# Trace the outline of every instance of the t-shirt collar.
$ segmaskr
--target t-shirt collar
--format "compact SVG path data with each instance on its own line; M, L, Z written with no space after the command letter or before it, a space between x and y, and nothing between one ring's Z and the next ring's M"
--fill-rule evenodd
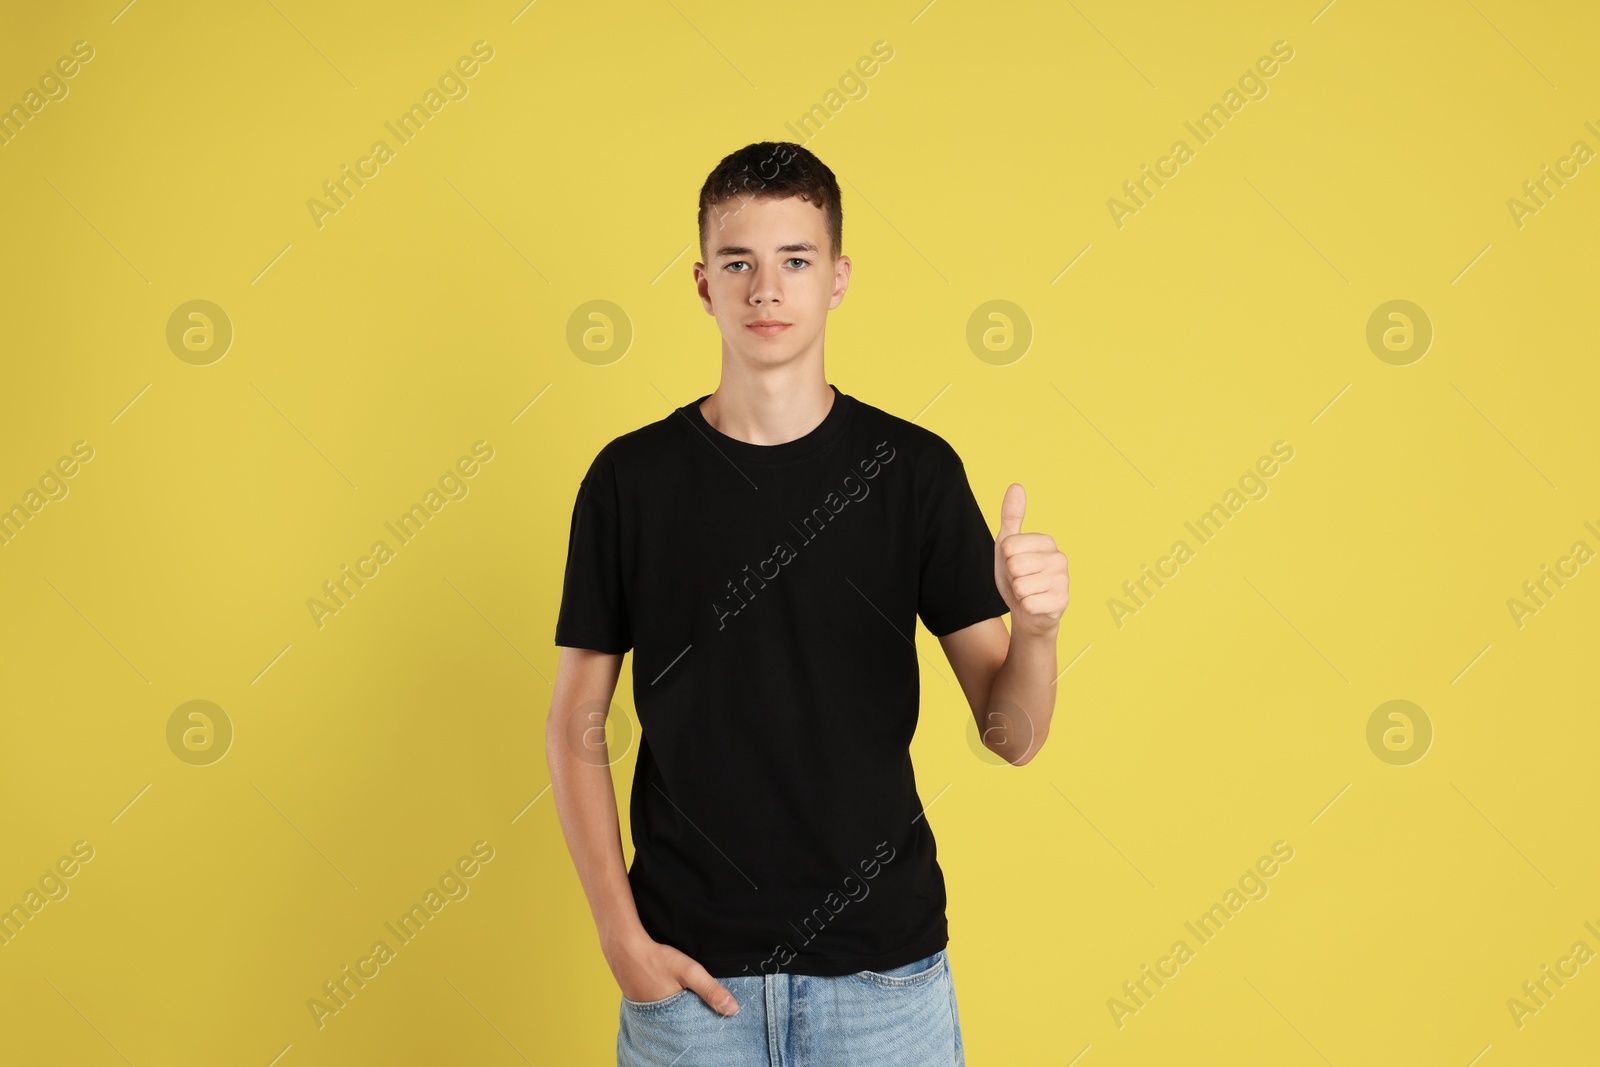
M706 421L699 405L712 394L706 394L678 409L697 433L697 438L710 444L727 457L739 463L772 464L786 463L812 455L835 439L845 424L853 406L853 399L829 382L836 397L823 421L800 438L774 445L763 445L742 441L722 433Z

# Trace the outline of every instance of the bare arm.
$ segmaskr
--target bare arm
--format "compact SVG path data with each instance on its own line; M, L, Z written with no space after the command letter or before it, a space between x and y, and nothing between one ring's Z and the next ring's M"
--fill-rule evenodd
M1068 605L1070 590L1068 560L1048 534L1020 532L1027 499L1022 485L1009 485L1002 503L1002 520L995 546L995 585L1011 611L1011 631L998 618L990 618L939 638L974 714L984 746L1019 767L1032 760L1046 739L1055 708L1057 671L1056 646L1061 616Z
M619 827L619 819L604 733L605 718L619 675L624 656L563 647L547 724L546 753L560 824L603 945L642 930L627 875Z
M1056 634L1009 633L1002 619L992 618L939 638L977 723L979 735L985 747L1016 767L1031 762L1047 738L1055 706Z
M627 874L604 726L623 661L623 655L562 647L546 731L546 752L553 794L563 834L589 904L603 952L625 998L642 1001L661 999L687 987L729 1015L738 1010L732 995L699 964L679 950L650 939L639 918Z

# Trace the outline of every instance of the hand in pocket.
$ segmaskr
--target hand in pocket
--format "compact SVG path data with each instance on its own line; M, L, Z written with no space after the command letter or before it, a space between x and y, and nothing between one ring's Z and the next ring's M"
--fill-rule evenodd
M624 998L640 1004L663 1000L684 989L691 990L715 1010L724 1015L735 1015L740 1008L732 994L696 961L676 948L658 942L642 932L606 952L607 961Z

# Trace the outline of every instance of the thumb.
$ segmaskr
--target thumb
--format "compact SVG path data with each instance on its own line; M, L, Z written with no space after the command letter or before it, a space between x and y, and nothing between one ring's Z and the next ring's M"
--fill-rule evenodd
M1021 483L1012 483L1008 488L1002 501L1000 529L996 541L1020 532L1025 511L1026 501L1025 491Z
M729 990L715 979L699 964L695 962L689 970L685 984L715 1010L724 1015L736 1014L740 1006Z

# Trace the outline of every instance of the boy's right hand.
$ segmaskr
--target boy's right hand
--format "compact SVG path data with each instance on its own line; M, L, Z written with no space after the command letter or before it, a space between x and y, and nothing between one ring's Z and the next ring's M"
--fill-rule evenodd
M740 1008L729 990L718 982L703 966L681 951L656 941L640 931L605 951L605 957L623 996L630 1000L645 1002L663 999L683 989L690 989L721 1014L734 1015Z

